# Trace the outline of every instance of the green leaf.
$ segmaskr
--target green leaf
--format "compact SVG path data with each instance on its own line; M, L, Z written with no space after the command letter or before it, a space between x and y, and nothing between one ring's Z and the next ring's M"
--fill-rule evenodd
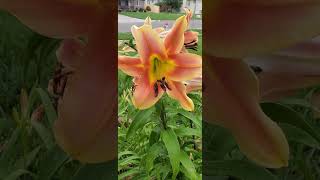
M182 151L181 152L179 157L182 165L185 169L184 174L189 178L192 180L196 180L199 179L199 175L198 177L195 167L193 163L189 158L189 157L186 152Z
M19 169L15 171L10 174L6 177L5 176L4 180L18 180L20 176L27 174L31 175L32 176L34 175L30 172L26 170L22 169Z
M201 129L202 128L201 119L194 114L193 113L182 110L178 112L180 113L178 114L180 114L186 118L192 121L197 127Z
M125 179L127 177L133 176L133 175L141 173L139 172L141 171L137 168L132 168L134 169L131 169L127 171L120 174L119 173L118 179L121 180Z
M119 160L118 165L120 168L123 167L127 166L128 165L136 164L140 162L141 157L140 157L136 155L131 155L133 156L129 156L123 159Z
M280 124L281 129L283 130L286 135L286 136L289 141L296 142L307 145L311 147L320 147L320 146L319 142L315 139L309 134L303 130L294 126L287 124Z
M168 129L164 131L163 131L161 135L163 141L168 152L169 157L173 172L173 176L172 179L176 179L177 174L179 173L180 165L179 154L180 156L180 146L176 135L172 129Z
M110 162L95 164L87 164L80 168L78 172L76 173L72 179L73 180L91 180L89 179L96 180L107 180L105 179L112 180L117 180L117 161L108 161Z
M178 127L180 128L176 129L175 130L176 135L180 137L185 136L194 136L201 137L202 135L202 133L200 129L196 129L183 127Z
M153 163L156 158L160 155L160 153L164 151L164 148L162 143L158 142L158 143L153 144L150 149L149 149L147 154L145 158L146 166L146 168L148 172L152 170L153 166Z
M306 121L304 119L301 115L292 109L286 106L280 104L274 103L262 103L261 106L264 112L273 120L279 123L284 123L292 125L301 129L308 133L313 137L320 143L320 134Z
M159 141L160 137L160 132L161 130L159 126L156 126L152 131L149 137L149 145L152 146L154 144Z
M205 141L203 141L203 153L203 159L207 159L210 160L214 159L216 160L220 160L224 159L225 155L230 152L236 147L236 143L234 137L226 129L222 127L217 125L213 125L206 122L203 122L204 126L203 133L203 139L205 139Z
M15 150L16 148L16 144L21 134L21 130L20 128L16 128L12 134L8 142L5 143L4 148L2 151L0 159L0 164L6 164L10 159L10 158L14 157Z
M52 147L39 162L38 179L41 180L51 180L53 176L59 169L69 158L69 156L61 150L59 146L55 145L57 146Z
M57 118L57 115L49 96L48 95L45 91L40 88L37 88L36 90L38 93L42 102L42 103L44 106L46 114L47 117L50 125L52 128L52 126L54 122Z
M15 168L18 169L24 169L28 168L35 159L39 152L41 148L40 146L39 146L29 153L24 157L23 157L17 161L15 163Z
M50 129L47 129L44 125L37 121L32 120L31 123L32 126L40 137L46 146L48 150L49 149L51 148L55 145L54 141L53 136L49 130Z
M140 111L136 114L131 125L130 125L129 129L127 133L127 138L131 138L136 132L151 120L150 117L154 110L153 108L148 108L150 109Z
M206 161L204 165L207 168L203 168L203 174L207 176L231 176L239 178L243 180L278 180L276 176L275 176L267 170L263 168L253 164L249 162L237 160L225 160L221 161Z

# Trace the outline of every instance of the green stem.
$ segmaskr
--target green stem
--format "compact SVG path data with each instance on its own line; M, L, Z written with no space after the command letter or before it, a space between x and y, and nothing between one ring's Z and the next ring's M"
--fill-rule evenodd
M156 103L156 108L160 118L160 122L163 128L164 129L166 130L167 129L166 116L165 106L163 101L161 98L157 104Z

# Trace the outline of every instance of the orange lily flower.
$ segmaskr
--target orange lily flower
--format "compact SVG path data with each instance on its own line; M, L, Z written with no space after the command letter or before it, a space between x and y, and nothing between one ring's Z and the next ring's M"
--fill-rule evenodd
M179 101L182 107L186 110L191 111L194 109L194 105L191 99L186 94L186 88L182 81L184 81L192 79L201 75L202 69L202 60L201 56L189 53L180 53L184 43L184 33L187 27L187 16L182 16L176 20L175 24L166 37L162 40L157 32L147 23L140 27L132 26L132 33L136 41L138 53L141 57L134 57L118 56L118 66L122 71L131 76L134 76L135 88L132 101L135 106L140 109L145 109L150 107L158 101L165 92L171 97Z
M110 28L110 24L107 23L110 16L116 16L116 11L109 11L109 6L116 7L116 2L101 0L31 0L27 2L23 2L19 0L0 1L0 8L8 11L15 15L25 24L33 30L43 35L58 38L76 38L81 37L85 39L85 42L75 39L67 39L62 42L60 47L57 52L58 59L64 66L72 71L68 76L68 80L64 89L63 96L59 98L58 109L58 118L55 122L54 127L54 133L57 143L69 154L74 158L83 162L95 163L111 160L116 158L117 148L116 134L117 128L117 120L116 116L117 108L117 91L116 87L110 89L110 84L116 85L116 74L117 69L110 65L110 60L114 60L117 58L110 53L106 53L106 49L110 49L116 44L108 43L104 43L115 37L116 32L116 28Z

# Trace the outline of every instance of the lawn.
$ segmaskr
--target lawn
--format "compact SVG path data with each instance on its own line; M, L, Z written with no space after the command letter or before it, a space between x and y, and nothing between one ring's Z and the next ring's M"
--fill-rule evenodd
M147 12L121 12L120 14L131 17L140 19L144 19L149 16L151 19L156 20L175 20L181 16L181 15L185 15L182 13L171 13L163 12L159 13ZM193 19L201 19L194 16L193 16Z

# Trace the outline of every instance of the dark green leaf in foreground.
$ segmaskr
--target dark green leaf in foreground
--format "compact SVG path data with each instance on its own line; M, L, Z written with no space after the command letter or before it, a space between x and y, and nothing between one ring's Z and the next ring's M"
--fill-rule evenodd
M263 168L249 162L237 160L225 160L223 161L206 161L204 165L206 168L203 169L203 174L209 176L231 176L239 178L243 180L277 180L279 179L267 170Z
M180 161L179 157L180 153L180 146L176 135L172 129L168 129L164 131L163 131L161 135L163 141L165 145L168 152L169 157L173 172L173 176L172 179L176 179L176 177L179 171L180 167Z
M117 173L117 161L109 161L109 162L97 164L87 164L80 168L79 170L72 179L73 180L116 180L118 176Z
M320 133L315 130L309 122L304 119L301 115L292 109L286 106L280 104L274 103L262 103L261 106L264 112L273 120L279 123L286 123L301 129L308 133L320 143Z
M129 129L127 133L127 138L129 138L141 128L148 122L152 119L150 119L152 113L154 109L153 108L149 108L149 109L141 111L138 112L134 118L131 125L130 125Z

